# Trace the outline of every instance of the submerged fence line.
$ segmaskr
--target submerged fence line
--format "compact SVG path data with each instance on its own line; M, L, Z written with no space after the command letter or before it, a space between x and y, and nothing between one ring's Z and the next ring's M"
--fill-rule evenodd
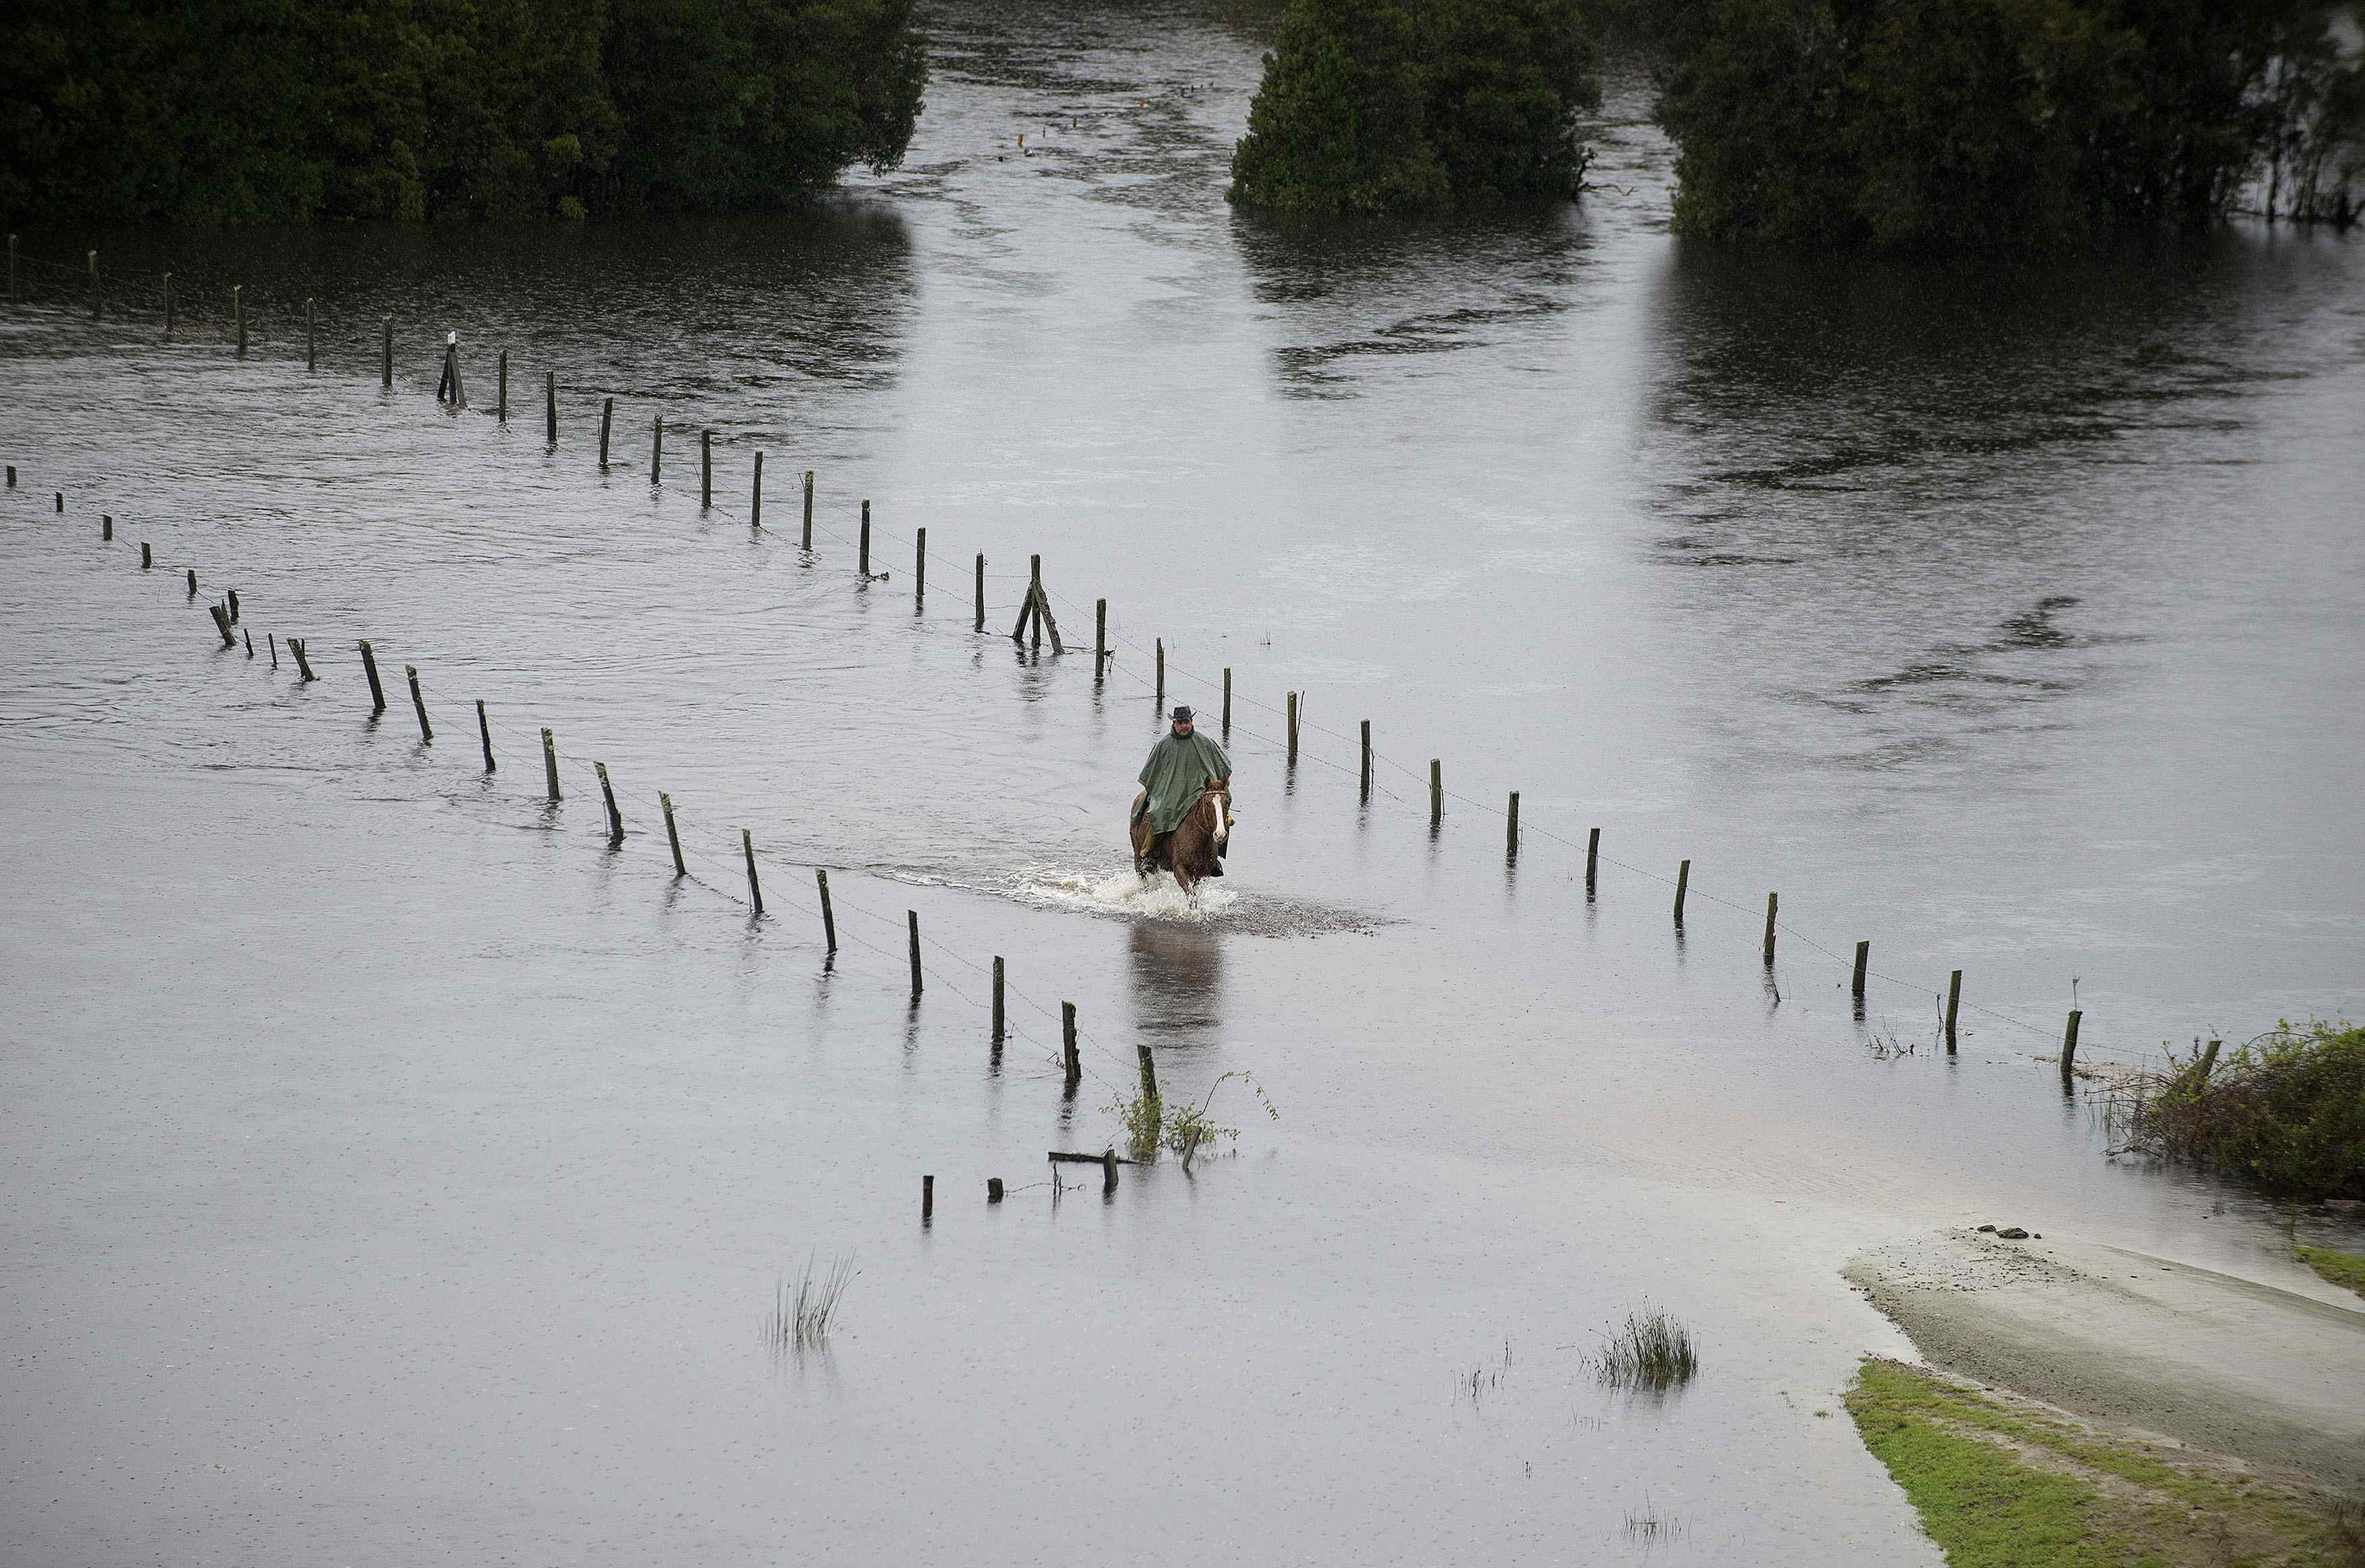
M857 552L863 586L890 577L891 573L870 571L870 544L873 532L913 546L914 554L914 619L947 622L968 620L976 633L987 633L986 615L1021 610L1019 626L1010 633L1015 643L1027 623L1027 609L1038 591L1081 615L1081 602L1041 585L1038 555L1031 559L1028 595L1017 604L985 602L984 587L988 579L1018 580L1016 572L988 571L984 555L976 555L974 603L966 615L929 615L925 607L925 527L913 537L873 524L869 499L861 501L861 538L851 542L814 516L815 470L803 470L801 495L796 498L799 536L809 553L813 533ZM1300 693L1292 693L1286 712L1240 692L1239 702L1286 718L1287 735L1279 741L1233 722L1234 689L1229 667L1224 670L1221 684L1223 704L1219 722L1227 742L1235 729L1285 756L1292 774L1300 758L1356 777L1365 804L1374 791L1402 804L1406 798L1374 781L1373 763L1383 763L1418 782L1422 775L1371 744L1369 720L1362 722L1362 734L1356 738L1305 720ZM1861 942L1855 963L1788 922L1777 919L1768 900L1765 956L1769 975L1774 962L1774 935L1787 935L1851 972L1856 1016L1864 1017L1866 980L1870 979L1946 1003L1944 1044L1949 1055L1956 1049L1954 1014L1963 1009L2046 1039L2051 1031L1977 1002L1960 1001L1961 970L1955 971L1945 991L1869 968L1864 960ZM1439 759L1431 759L1428 777L1431 836L1442 832L1443 803L1448 801L1507 821L1506 859L1516 863L1522 837L1530 834L1575 852L1576 842L1535 823L1530 812L1524 828L1518 814L1518 791L1512 791L1505 807L1443 788ZM1687 859L1675 878L1599 853L1599 828L1594 828L1586 845L1587 902L1595 899L1597 866L1601 861L1649 879L1676 886L1675 924L1680 934L1687 901L1691 894L1754 919L1754 911L1691 884ZM1352 767L1300 749L1299 732L1308 730L1359 745L1360 766ZM1094 690L1100 689L1115 657L1108 647L1107 600L1095 601ZM712 510L711 425L703 428L701 444L701 510ZM1123 674L1153 691L1162 706L1168 662L1162 639L1154 653L1158 679L1153 683L1128 667ZM654 419L649 476L652 489L663 489L661 458L664 419L662 413ZM601 473L613 466L608 460L614 395L602 393ZM391 316L386 316L381 342L384 385L392 386L393 349ZM754 532L780 533L761 522L759 488L751 491L747 524ZM545 376L544 388L551 399L550 446L556 446L555 372ZM447 346L443 364L455 384L452 409L456 413L464 405L456 386L457 353ZM99 310L100 275L92 252L89 274L94 315ZM1216 690L1215 679L1176 665L1175 674ZM500 352L502 399L499 414L506 420L507 352ZM163 274L168 331L172 318L170 274ZM1146 651L1119 631L1113 641L1140 655ZM1039 617L1034 624L1034 659L1039 662L1043 627ZM55 274L69 274L73 271L61 264L27 258ZM18 258L12 235L10 248L12 300ZM2064 1057L2075 1048L2075 1011L2065 1043ZM756 484L760 487L764 453L756 452ZM1056 626L1052 628L1055 655L1063 650ZM318 361L308 334L308 365ZM241 320L241 355L246 352ZM191 598L196 589L191 570Z

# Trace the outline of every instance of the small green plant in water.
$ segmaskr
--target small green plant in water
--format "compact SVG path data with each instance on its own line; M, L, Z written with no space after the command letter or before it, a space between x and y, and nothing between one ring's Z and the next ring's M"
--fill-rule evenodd
M1246 1084L1272 1120L1278 1121L1278 1111L1250 1072L1235 1069L1217 1077L1196 1105L1184 1102L1170 1107L1160 1097L1143 1092L1104 1106L1104 1113L1116 1116L1124 1126L1129 1152L1136 1160L1150 1161L1161 1148L1179 1156L1187 1173L1196 1154L1216 1144L1238 1141L1239 1128L1220 1126L1210 1115L1213 1100L1224 1083L1236 1078Z
M1628 1313L1623 1322L1608 1335L1601 1350L1587 1359L1599 1382L1613 1387L1660 1392L1687 1383L1698 1371L1697 1350L1687 1327L1661 1308L1650 1307Z
M847 1254L835 1259L826 1271L817 1275L810 1255L796 1292L791 1295L783 1281L776 1287L776 1303L768 1337L775 1350L800 1352L821 1347L825 1342L844 1294L856 1272L853 1255Z

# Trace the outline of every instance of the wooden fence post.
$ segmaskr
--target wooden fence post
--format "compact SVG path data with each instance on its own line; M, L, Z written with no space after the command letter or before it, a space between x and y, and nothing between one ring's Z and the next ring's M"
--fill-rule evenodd
M1955 1054L1956 1049L1956 1024L1961 989L1962 970L1956 969L1950 973L1944 1025L1947 1054Z
M835 931L834 913L825 869L816 868L816 878L824 923L826 952L833 955L837 947Z
M1165 686L1165 657L1161 637L1156 640L1155 661L1155 689L1154 703L1162 712L1164 706Z
M761 530L763 452L759 451L755 454L753 480L751 493L751 507L750 519L751 530Z
M1371 721L1363 720L1360 726L1361 734L1359 780L1359 797L1362 801L1368 803L1373 784L1373 750L1371 737Z
M87 254L91 319L95 321L101 319L101 290L96 251L92 249Z
M603 797L610 824L610 843L611 848L620 847L624 840L625 834L609 775L603 762L595 761L594 768Z
M409 686L422 734L422 744L432 745L433 736L420 689L418 674L415 665L407 665L405 666Z
M613 397L604 398L601 420L599 460L600 471L605 472L609 465L610 441L612 422Z
M1299 696L1295 690L1285 694L1285 766L1295 768L1298 759L1298 727Z
M711 510L712 483L712 428L702 428L701 435L701 510Z
M383 713L386 705L372 647L368 640L362 640L358 644L373 701L373 716Z
M242 309L242 286L234 286L232 292L233 321L236 358L242 360L246 357L247 337Z
M1441 781L1441 759L1432 757L1429 766L1429 825L1433 833L1441 825L1443 794Z
M662 449L664 427L662 415L658 414L654 419L651 471L651 482L653 487L661 484Z
M554 449L558 442L558 420L555 391L555 376L553 371L545 373L545 403L546 443Z
M557 804L562 799L559 772L552 730L548 727L542 727L541 734L545 764L547 801Z
M479 719L480 732L486 773L498 771L490 735L488 720L485 701L477 699L476 704Z
M916 531L915 543L914 592L915 612L921 608L925 596L927 530L923 526Z
M150 542L142 541L141 545L141 566L143 570L152 569L152 547Z
M1586 886L1587 898L1591 899L1596 891L1599 846L1601 831L1597 826L1589 830L1586 854Z
M934 1174L923 1174L923 1186L922 1218L925 1226L932 1220L934 1179Z
M1142 1097L1154 1103L1160 1102L1160 1098L1151 1050L1148 1044L1138 1044L1137 1048L1140 1070Z
M317 370L317 321L316 300L313 297L308 297L306 303L306 327L307 367L308 372Z
M1762 948L1763 963L1769 968L1774 964L1776 956L1777 921L1778 903L1778 892L1769 892L1767 901Z
M509 375L509 352L504 348L499 352L497 362L497 423L506 424Z
M1680 862L1674 903L1674 923L1679 929L1683 924L1685 904L1691 862L1687 857Z
M1508 793L1507 823L1507 861L1515 862L1518 855L1519 844L1519 791L1514 790Z
M867 580L869 577L870 501L866 498L861 503L861 515L858 548L858 572Z
M1074 1002L1062 1001L1063 1066L1068 1092L1071 1095L1081 1077L1081 1062L1077 1041L1077 1011Z
M1106 598L1100 598L1096 602L1094 662L1094 678L1096 685L1103 679L1106 656Z
M675 819L672 802L668 792L660 791L661 809L678 878L687 876L686 865Z
M2068 1013L2060 1060L2060 1079L2064 1094L2074 1092L2074 1064L2083 1011L2074 1009Z
M1004 989L1004 961L1002 956L994 956L992 967L992 1038L997 1048L1005 1036Z
M382 317L382 389L391 389L393 378L393 337L391 317L389 313Z
M163 298L164 321L163 342L171 342L175 319L175 304L172 287L172 274L168 272L163 274Z
M1869 940L1861 940L1856 944L1852 980L1851 994L1858 1014L1862 1013L1866 991L1866 978L1868 968Z
M1224 736L1227 738L1231 724L1232 693L1232 669L1227 666L1223 670L1221 716L1221 726Z
M982 553L979 553L975 559L975 603L973 633L981 634L985 630L985 578L986 560Z
M745 856L754 915L760 917L764 911L756 859L753 849L751 831L743 827L743 849Z
M920 942L916 911L907 911L911 982L911 993L915 1003L922 994L923 985Z
M802 491L803 495L801 548L809 553L813 547L813 506L814 493L814 470L808 469L803 472Z
M310 683L318 678L308 664L307 640L291 637L289 646L291 653L297 663L299 674L299 684Z

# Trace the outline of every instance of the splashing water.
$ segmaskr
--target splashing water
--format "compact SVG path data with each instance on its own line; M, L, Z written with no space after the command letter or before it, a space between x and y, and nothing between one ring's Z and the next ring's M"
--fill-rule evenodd
M1022 896L1059 906L1131 918L1201 923L1216 919L1239 903L1241 895L1204 882L1186 893L1168 872L1156 872L1146 879L1128 868L1105 877L1088 872L1068 877L1027 880L1022 888Z

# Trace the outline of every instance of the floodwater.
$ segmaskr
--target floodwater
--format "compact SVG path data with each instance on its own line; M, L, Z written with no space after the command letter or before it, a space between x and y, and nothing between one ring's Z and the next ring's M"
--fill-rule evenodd
M11 1562L1016 1562L1123 1554L1270 1562L1935 1562L1836 1402L1859 1354L1904 1345L1835 1273L1854 1249L1942 1224L2018 1221L2292 1284L2278 1218L2220 1189L2107 1159L2103 1130L2045 1061L2079 1005L2084 1059L2117 1060L2310 1014L2365 1014L2365 661L2354 606L2365 576L2365 246L2327 237L2240 231L2196 255L1999 274L1703 255L1664 233L1669 154L1621 80L1586 202L1554 217L1372 231L1272 225L1219 199L1261 40L1228 10L939 7L930 105L905 168L793 218L573 230L24 236L53 263L99 246L118 297L97 326L55 283L6 324L0 591L0 998L7 1364L0 1372L0 1548ZM1232 669L1238 828L1230 875L1195 905L1126 875L1121 815L1156 716L1152 640L1212 729ZM1054 1192L1046 1149L1104 1148L1145 1043L1171 1098L1212 1096L1235 1148ZM1693 1326L1703 1371L1661 1402L1605 1394L1583 1363L1609 1321L1651 1302ZM858 1270L825 1350L799 1356L767 1342L776 1287L849 1253ZM1036 553L1071 652L1026 656L1005 635ZM221 651L181 571L237 589L261 656ZM454 419L429 399L443 331L462 331L472 410ZM1966 972L1961 1053L1937 1048L1933 991ZM1087 1077L1063 1093L1059 1002L1078 1004ZM188 342L158 345L151 284L171 268ZM987 968L1007 959L1012 1036L990 1048ZM318 684L270 667L268 635L308 637ZM829 867L842 946L825 961L810 868ZM375 641L390 707L373 722L353 644ZM674 798L691 876L673 879L656 791ZM243 284L252 356L226 352L229 286ZM614 779L628 836L609 846L593 761ZM1301 761L1283 757L1284 691L1306 694ZM555 730L566 799L543 801L540 726ZM1089 651L1103 595L1117 655L1098 684ZM925 937L924 994L908 995L905 911ZM815 551L797 548L803 469L816 470ZM1845 987L1856 939L1876 974L1860 1020ZM398 323L397 387L375 375L381 315ZM1786 920L1771 975L1758 958L1765 894ZM698 431L713 432L716 505L699 507ZM869 497L877 580L857 580L853 543ZM741 827L757 846L768 914L749 913ZM418 666L436 739L420 745L403 666ZM305 297L319 300L321 368L302 368ZM1000 636L970 628L977 553ZM1381 754L1368 803L1356 780L1362 720ZM560 381L558 446L543 442L544 373ZM755 452L768 455L763 532L745 506ZM617 399L611 467L595 461L600 398ZM512 419L487 418L507 348ZM1451 793L1429 830L1428 759Z

